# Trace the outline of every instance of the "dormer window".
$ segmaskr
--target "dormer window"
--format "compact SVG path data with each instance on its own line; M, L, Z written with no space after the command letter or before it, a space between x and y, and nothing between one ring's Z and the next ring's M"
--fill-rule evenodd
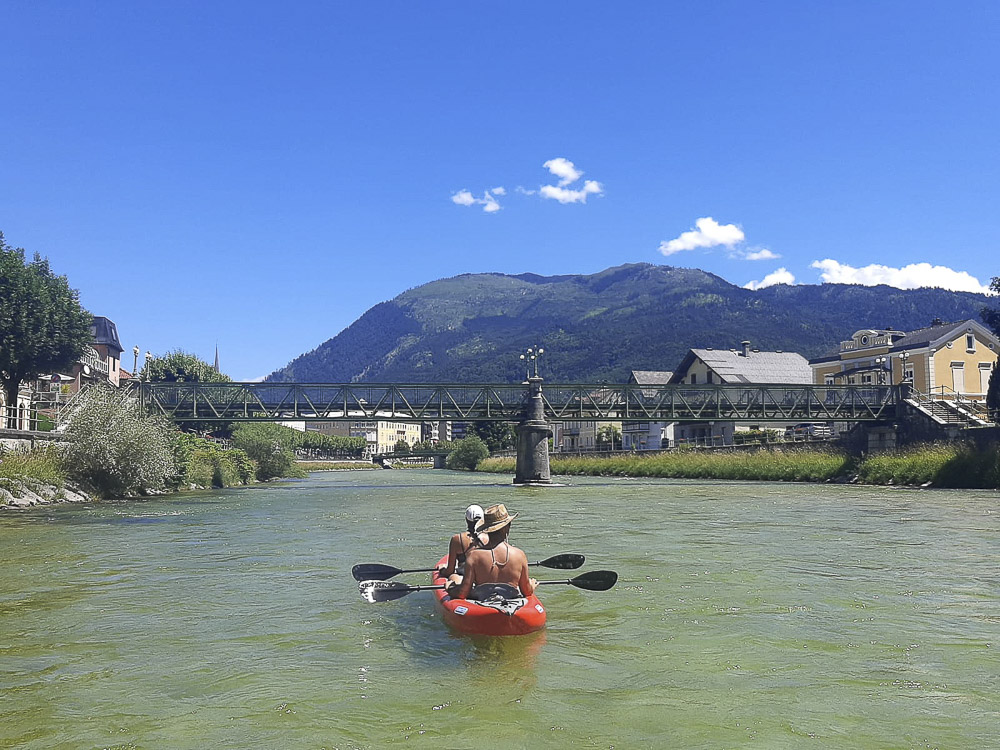
M864 335L860 337L860 342L862 346L866 346L869 344L870 338L868 335Z

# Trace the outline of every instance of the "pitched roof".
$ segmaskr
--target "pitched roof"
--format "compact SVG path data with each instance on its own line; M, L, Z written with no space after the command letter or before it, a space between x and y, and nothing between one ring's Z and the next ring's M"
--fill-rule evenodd
M660 385L667 384L674 372L669 371L655 371L631 370L630 382L640 385Z
M106 317L100 316L94 316L91 328L93 339L93 343L107 346L111 349L115 349L120 354L123 350L119 340L117 329L115 323Z
M974 329L982 335L995 338L991 332L974 319L968 319L949 323L936 323L926 327L907 332L890 331L894 334L892 345L888 348L888 352L894 352L924 347L946 339L950 339L962 329ZM809 360L814 363L839 360L842 352L839 346L821 357ZM887 331L872 331L878 335ZM864 351L855 348L852 352Z
M723 383L751 383L812 384L813 374L808 362L802 355L794 352L773 352L751 351L746 357L740 350L691 349L675 372L671 380L676 383L681 382L697 357L708 367L717 374Z

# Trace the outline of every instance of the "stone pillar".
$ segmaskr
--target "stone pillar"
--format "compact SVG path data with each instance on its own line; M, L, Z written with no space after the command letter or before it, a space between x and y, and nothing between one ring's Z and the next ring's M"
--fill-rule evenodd
M543 380L540 376L528 377L529 396L523 421L517 426L518 438L516 466L514 484L551 484L549 461L548 440L553 434L544 417L544 405L542 399L541 385Z

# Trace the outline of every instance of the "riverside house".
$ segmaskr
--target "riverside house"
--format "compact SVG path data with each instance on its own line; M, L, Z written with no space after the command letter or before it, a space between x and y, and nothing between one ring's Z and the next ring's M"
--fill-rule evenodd
M990 375L1000 353L1000 339L978 321L970 319L951 323L935 320L927 327L907 332L889 328L859 330L828 354L809 361L815 384L890 384L909 383L915 391L941 399L983 400L987 391Z
M659 450L670 447L674 439L675 423L648 421L627 421L622 423L623 449L639 451L650 450ZM629 378L629 384L658 386L668 384L674 372L668 371L659 371L633 370Z
M16 407L18 429L25 430L34 428L38 419L38 413L51 412L59 403L88 385L103 382L119 386L121 374L120 360L122 349L115 323L105 316L94 316L91 327L92 340L68 372L44 374L31 383L22 383ZM3 395L0 391L0 414L6 414Z
M752 342L744 340L739 349L718 350L710 348L689 350L669 380L671 384L703 385L724 384L794 384L803 385L812 383L813 374L808 361L799 353L778 351L762 351L750 347ZM731 444L737 425L733 421L685 423L675 425L675 438L678 443L715 444ZM740 425L748 429L754 429L757 425ZM775 424L766 426L779 428L783 426Z

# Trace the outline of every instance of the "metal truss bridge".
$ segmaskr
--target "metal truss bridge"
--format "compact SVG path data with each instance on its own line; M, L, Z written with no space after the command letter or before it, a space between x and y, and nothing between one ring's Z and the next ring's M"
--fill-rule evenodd
M227 422L291 420L298 421L484 421L489 420L524 421L531 398L530 384L406 384L222 383L155 383L139 383L140 403L148 410L178 421L190 420ZM906 386L868 385L668 385L546 384L541 394L544 419L549 422L640 421L679 422L730 421L773 422L804 421L876 422L896 420ZM542 379L532 379L540 389Z

